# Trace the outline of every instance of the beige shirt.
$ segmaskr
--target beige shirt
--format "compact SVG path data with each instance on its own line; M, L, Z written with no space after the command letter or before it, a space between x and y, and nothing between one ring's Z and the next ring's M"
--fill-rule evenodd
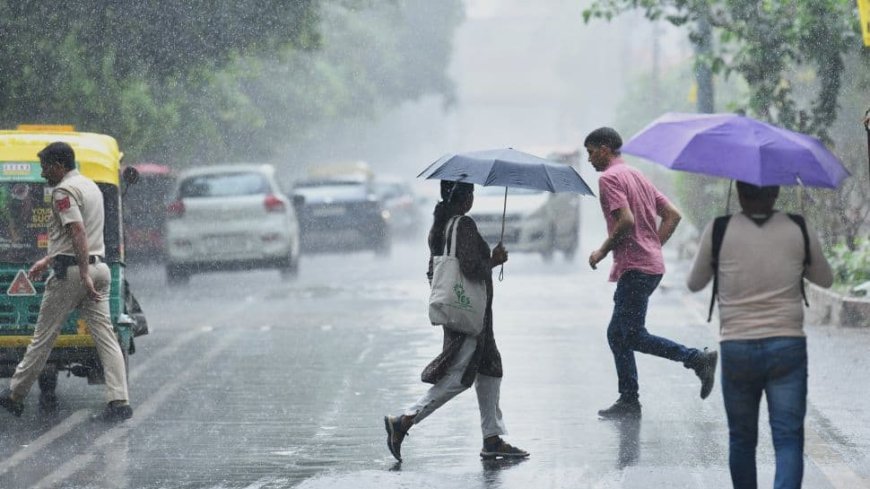
M81 222L85 228L88 246L88 254L105 256L104 235L104 207L102 193L93 181L81 175L77 169L67 172L60 183L52 190L52 212L53 216L49 229L48 256L55 256L59 254L76 256L71 237L64 227L68 224L74 222Z
M760 226L742 213L733 215L726 228L719 256L719 307L721 340L742 340L786 336L803 336L803 305L800 287L805 252L803 238L799 226L784 213L778 211ZM712 221L705 229L701 239L700 247L687 282L690 291L698 291L705 287L713 277L712 261ZM810 240L810 265L805 275L808 280L823 287L829 287L833 280L831 268L822 253L817 235L808 223L807 228Z

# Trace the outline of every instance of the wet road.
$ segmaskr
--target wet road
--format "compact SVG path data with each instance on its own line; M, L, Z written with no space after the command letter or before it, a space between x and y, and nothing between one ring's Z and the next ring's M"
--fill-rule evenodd
M80 378L60 378L60 412L50 417L39 415L35 388L20 421L0 412L0 488L376 488L730 488L727 470L727 432L718 383L710 399L701 402L697 377L677 364L641 355L638 359L644 415L640 423L599 421L594 413L616 399L615 372L604 334L611 307L612 286L606 283L606 267L594 272L583 265L588 249L572 265L558 257L549 264L532 255L513 254L505 270L505 281L496 285L495 328L505 367L501 402L511 442L533 453L529 460L515 464L481 462L478 411L473 391L464 393L411 431L403 447L405 462L397 466L386 448L381 416L398 413L427 388L419 382L419 371L440 349L440 332L426 321L425 247L418 242L397 243L391 258L375 258L369 253L305 257L299 278L287 283L272 271L195 276L187 288L166 289L161 268L133 268L129 274L152 325L152 334L138 339L130 376L135 418L117 427L94 425L86 417L102 407L102 386L89 386ZM810 327L810 414L808 418L805 488L870 488L869 332ZM707 295L687 296L682 285L686 263L673 263L660 291L654 295L648 320L649 330L692 346L716 346L715 327L702 321ZM769 430L762 426L758 458L761 487L771 486L773 458Z

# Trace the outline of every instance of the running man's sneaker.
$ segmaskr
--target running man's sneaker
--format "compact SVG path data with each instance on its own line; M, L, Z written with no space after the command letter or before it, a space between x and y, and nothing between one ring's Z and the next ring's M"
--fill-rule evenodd
M92 416L92 421L97 421L110 423L121 422L131 418L133 414L133 411L130 405L124 401L110 401L100 413Z
M8 389L4 389L0 394L0 405L7 410L16 417L20 417L23 411L24 405L22 401L17 400L13 400L11 396L11 391Z
M715 381L715 374L717 365L718 355L717 351L708 352L706 347L698 359L694 371L701 381L701 386L700 395L701 399L706 399L710 394L713 388Z
M485 442L483 447L480 453L480 457L485 460L504 459L519 459L526 458L530 456L529 452L523 450L513 446L498 437L494 442L489 443Z
M620 397L613 405L606 409L599 410L597 415L601 418L606 419L617 419L637 417L641 417L641 403L636 399L628 399Z
M407 432L402 430L401 420L401 416L396 417L390 416L385 416L384 418L385 428L387 432L387 446L392 455L400 462L402 461L401 454L401 445Z

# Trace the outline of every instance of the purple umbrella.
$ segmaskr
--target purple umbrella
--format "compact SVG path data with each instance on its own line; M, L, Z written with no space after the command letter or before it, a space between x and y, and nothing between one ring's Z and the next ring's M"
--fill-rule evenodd
M816 138L784 129L744 116L733 114L701 114L667 113L654 121L628 141L622 149L625 153L645 158L672 169L732 179L760 186L775 185L800 185L816 187L836 188L849 173L838 159Z

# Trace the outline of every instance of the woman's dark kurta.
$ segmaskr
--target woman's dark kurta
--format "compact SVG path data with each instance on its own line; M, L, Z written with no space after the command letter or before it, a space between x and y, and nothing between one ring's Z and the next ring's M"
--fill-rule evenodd
M470 217L465 216L459 219L457 229L457 246L456 254L463 275L469 279L483 281L486 285L487 300L484 318L484 329L477 338L477 347L460 381L464 386L471 387L478 373L493 377L503 377L501 358L494 339L492 309L493 291L491 253L489 246L479 233L475 223ZM422 376L423 382L434 384L444 377L461 347L467 335L444 328L443 351L423 369ZM444 228L436 229L434 225L429 234L430 261L427 275L431 283L433 271L433 256L443 256L444 242Z

